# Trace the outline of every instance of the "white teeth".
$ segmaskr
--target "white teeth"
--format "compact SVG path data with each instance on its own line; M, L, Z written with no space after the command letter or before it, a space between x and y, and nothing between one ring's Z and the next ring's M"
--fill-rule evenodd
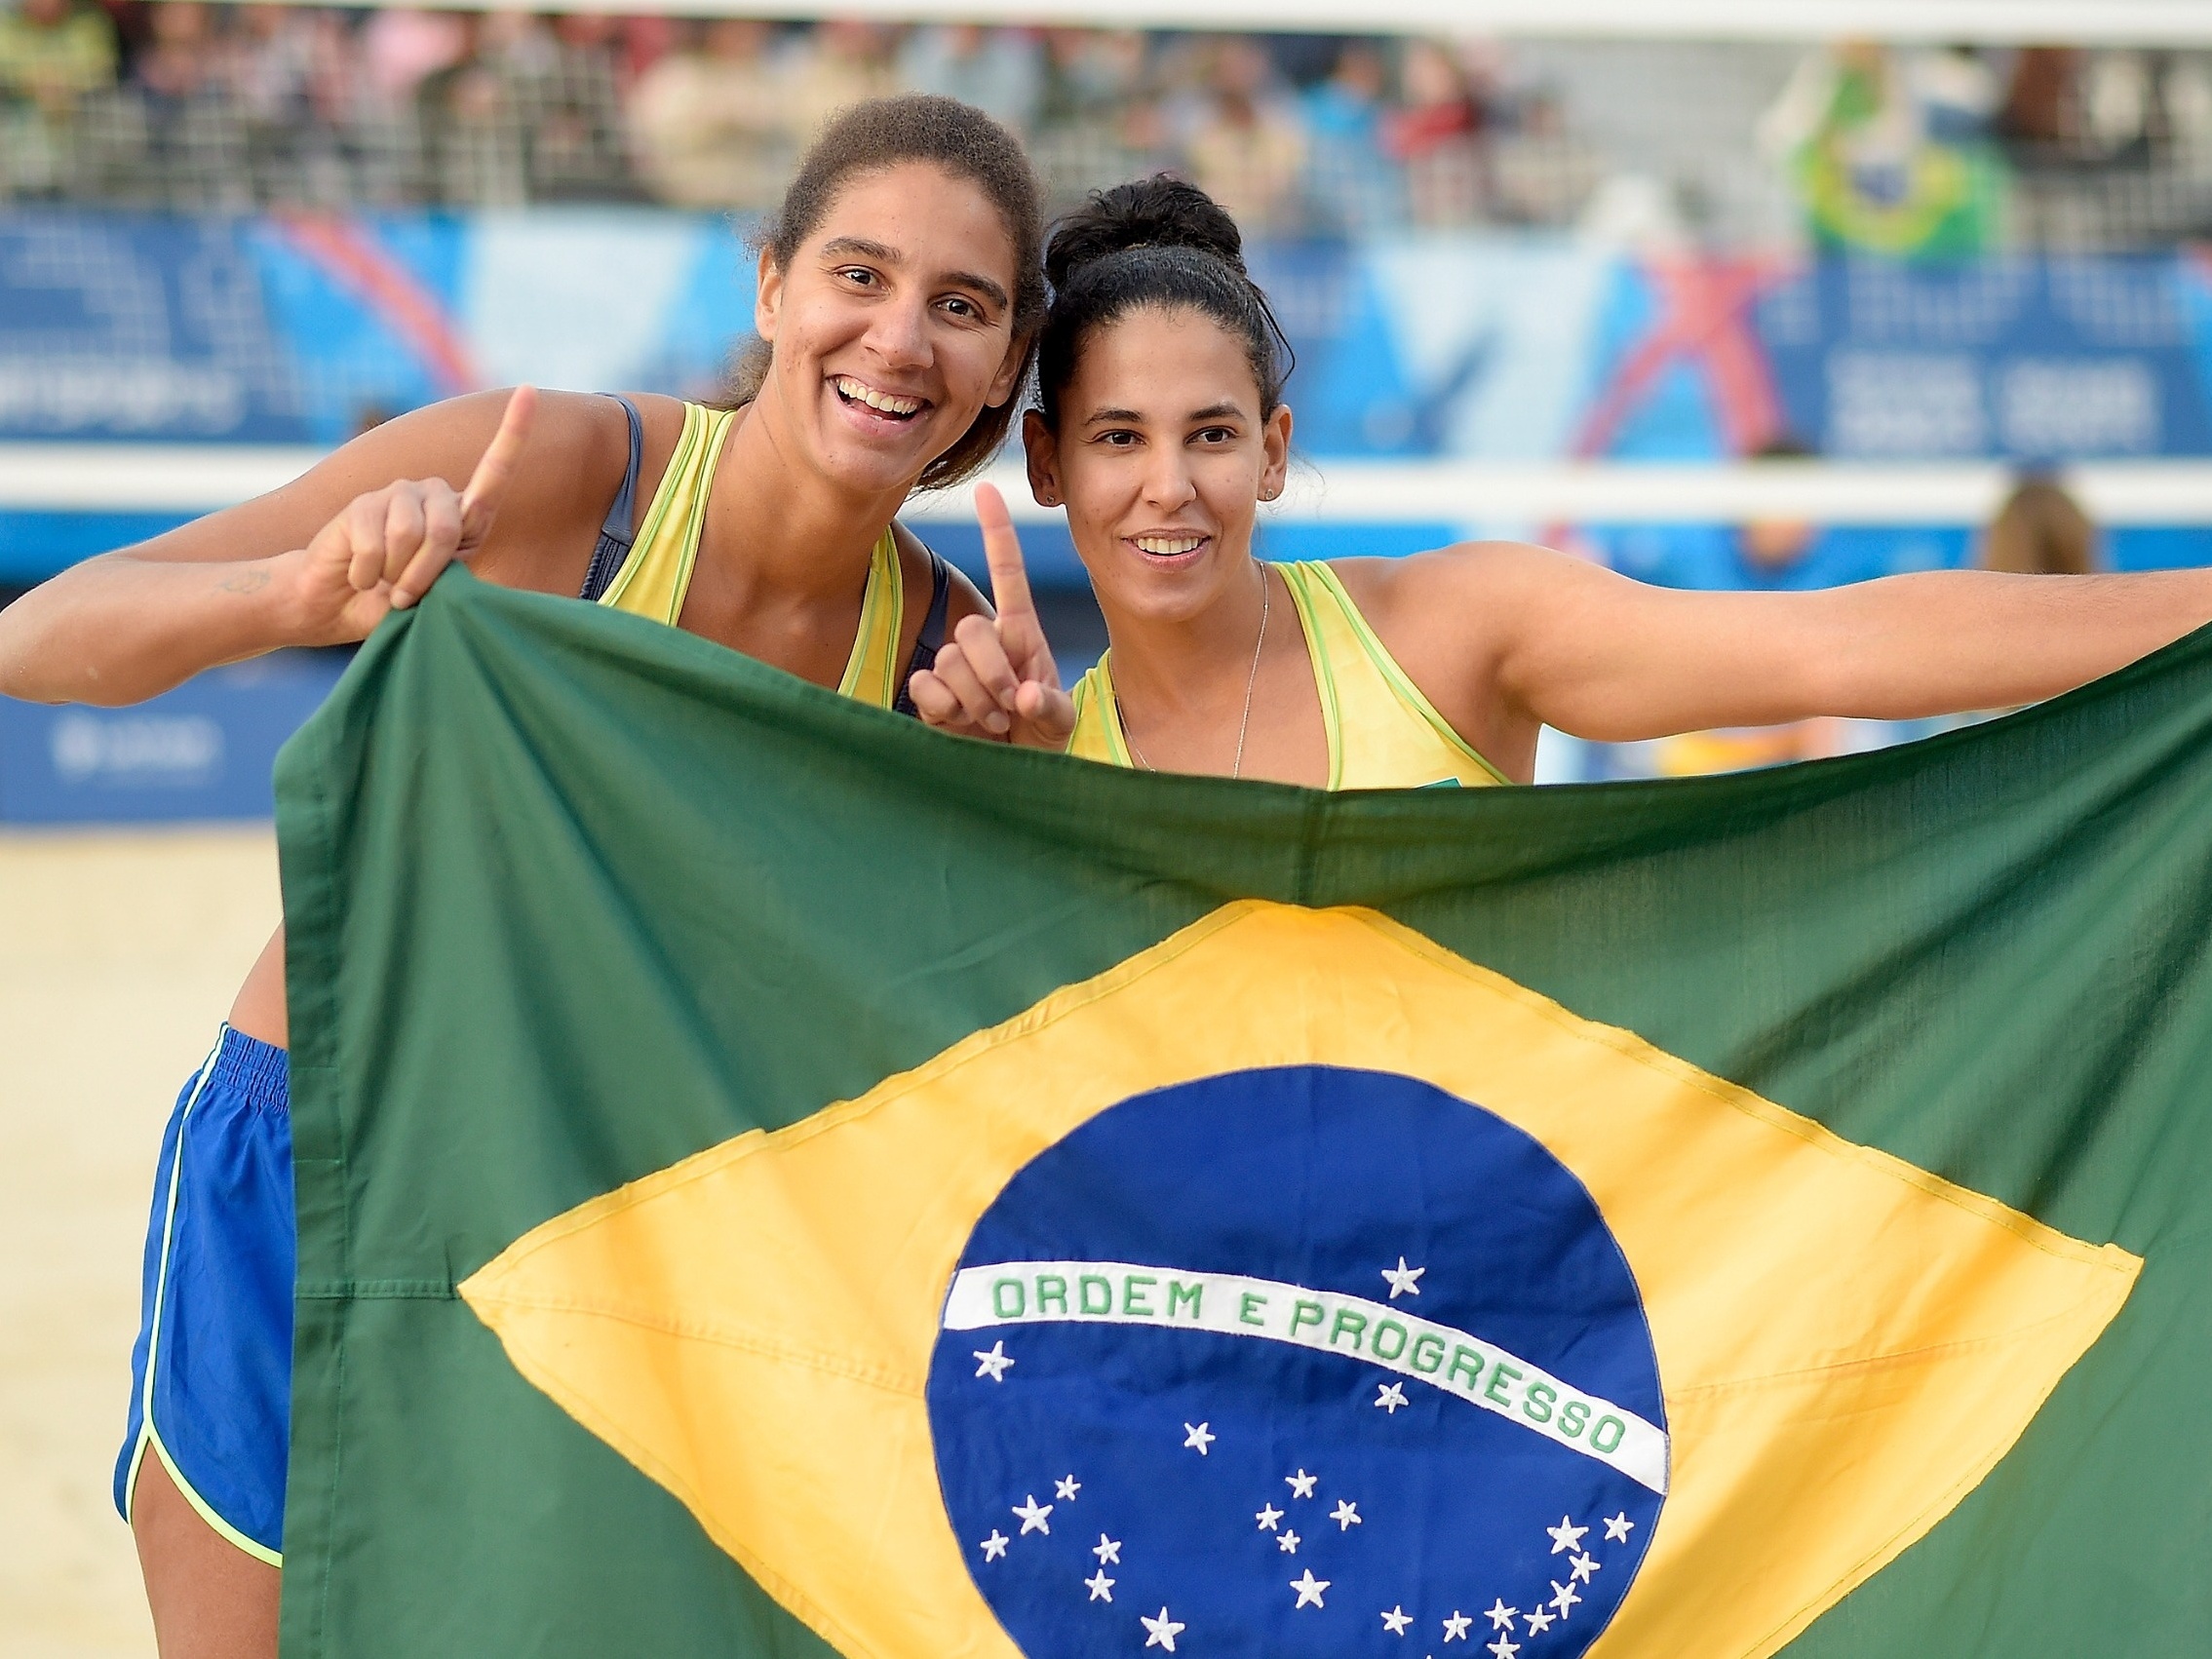
M861 382L847 377L839 377L835 383L839 392L849 399L884 412L902 415L909 415L918 412L923 405L922 400L899 397L876 391Z
M1202 545L1205 538L1201 536L1171 538L1152 536L1142 536L1133 539L1140 550L1147 554L1157 556L1179 556L1192 552Z

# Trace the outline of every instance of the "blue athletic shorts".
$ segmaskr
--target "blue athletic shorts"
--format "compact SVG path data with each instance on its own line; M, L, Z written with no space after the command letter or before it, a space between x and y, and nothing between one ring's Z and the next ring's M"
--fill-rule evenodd
M226 1539L259 1560L280 1565L288 1448L296 1243L286 1051L224 1027L214 1051L182 1091L165 1132L145 1250L141 1329L135 1347L128 1436L115 1474L116 1504L127 1520L139 1465L149 1452L159 1457L194 1508Z

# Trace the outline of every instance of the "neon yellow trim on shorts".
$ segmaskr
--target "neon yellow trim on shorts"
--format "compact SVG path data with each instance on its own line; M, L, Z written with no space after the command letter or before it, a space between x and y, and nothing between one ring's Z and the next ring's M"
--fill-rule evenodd
M175 1486L199 1516L224 1540L254 1559L281 1569L283 1563L282 1553L270 1550L243 1533L224 1520L198 1492L182 1473L149 1419L141 1430L141 1444L151 1446Z

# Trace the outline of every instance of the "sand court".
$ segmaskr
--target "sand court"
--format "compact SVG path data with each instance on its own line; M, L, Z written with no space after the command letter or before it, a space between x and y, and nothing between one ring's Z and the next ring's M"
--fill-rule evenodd
M236 987L280 915L274 835L261 828L0 833L0 1649L14 1659L150 1659L154 1648L130 1534L110 1507L109 1481L125 1419L146 1209L163 1122L179 1086L208 1050Z

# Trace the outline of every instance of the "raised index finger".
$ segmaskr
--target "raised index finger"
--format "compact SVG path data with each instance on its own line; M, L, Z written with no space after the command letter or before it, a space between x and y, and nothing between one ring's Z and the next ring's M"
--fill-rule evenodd
M464 524L475 529L496 513L532 422L536 399L534 387L522 384L510 395L500 425L473 472L461 497Z
M975 492L976 511L982 532L985 556L992 586L992 603L1002 623L1011 615L1033 616L1034 609L1020 543L1003 497L997 487L987 482L978 485Z

